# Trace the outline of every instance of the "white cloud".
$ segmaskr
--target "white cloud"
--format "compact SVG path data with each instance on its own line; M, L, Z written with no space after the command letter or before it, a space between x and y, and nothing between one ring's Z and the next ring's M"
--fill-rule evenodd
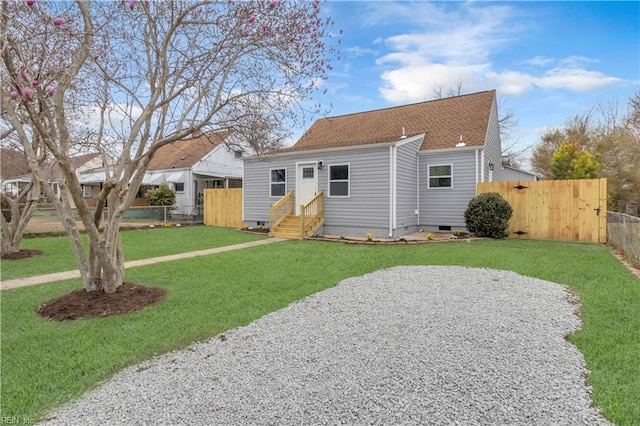
M577 55L556 59L539 55L520 63L521 68L496 70L494 63L497 54L525 33L520 25L516 10L508 6L484 6L473 2L462 4L455 9L441 3L427 3L425 13L417 14L414 3L390 3L394 13L386 12L366 17L367 24L379 24L384 19L406 19L408 31L388 37L383 41L389 52L376 59L376 64L382 68L381 77L383 83L379 90L385 100L396 103L417 101L432 98L436 89L457 87L460 83L464 92L496 88L503 94L519 96L538 88L546 91L563 90L574 92L585 92L624 83L626 81L587 68L599 60ZM382 5L374 3L369 10L381 12Z
M515 29L504 24L508 16L508 10L503 7L490 7L489 10L478 9L462 17L453 18L429 24L434 30L422 32L401 34L387 38L385 42L390 49L397 53L418 53L425 58L434 62L447 62L472 63L486 60L491 54L507 44L512 38Z
M372 49L359 47L360 46L353 46L355 47L348 48L347 51L350 55L357 57L367 55L374 55L374 56L378 54L378 51Z
M573 92L586 92L625 83L625 80L619 78L608 76L600 72L587 70L582 68L566 67L559 66L545 71L540 74L525 73L514 71L508 71L501 73L489 72L486 76L488 81L492 82L497 89L502 93L510 95L522 95L537 87L547 91L558 90L567 90ZM559 61L562 63L572 63L568 62Z
M463 90L467 91L474 88L468 87L467 82L475 81L477 75L484 73L489 64L467 65L459 65L426 63L421 65L414 64L397 69L384 72L381 77L386 83L379 90L383 97L387 100L395 103L423 101L434 97L434 90L441 88L447 89L454 87L459 83L463 83Z
M537 66L545 66L555 61L555 59L541 56L537 56L535 57L530 59L523 62L523 64L525 64Z
M558 62L562 65L570 67L579 67L587 64L600 62L596 59L589 58L582 56L573 55L562 59Z
M494 72L490 72L486 74L487 81L491 82L501 94L518 96L530 91L534 85L535 79L532 75L518 72L516 71L509 71L498 74Z
M461 83L465 91L484 88L486 76L491 70L490 56L508 44L519 29L517 25L505 25L511 14L511 8L504 6L493 6L478 8L472 5L465 5L452 11L439 4L426 3L420 14L416 14L415 8L410 8L405 4L392 3L394 8L393 18L404 17L416 21L429 30L400 34L386 38L384 42L390 51L375 62L384 68L381 77L384 83L379 92L390 102L417 101L432 98L434 89L454 87ZM386 17L391 14L387 10Z
M623 83L625 81L615 77L611 77L599 72L576 68L555 68L546 72L540 77L536 79L536 84L540 87L546 90L559 89L564 89L576 92L584 92Z

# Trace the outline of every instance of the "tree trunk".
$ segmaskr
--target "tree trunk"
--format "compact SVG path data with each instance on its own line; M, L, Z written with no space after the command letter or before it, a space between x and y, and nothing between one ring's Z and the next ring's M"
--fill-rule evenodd
M10 236L9 238L5 237L5 233L3 231L2 235L2 239L1 250L0 254L4 256L4 255L8 254L20 252L20 241L15 241Z
M2 195L3 203L10 208L9 221L3 212L1 219L0 230L1 242L1 255L19 252L22 239L25 229L32 216L38 201L35 193L39 194L39 186L32 185L21 192L16 199L12 199L4 194Z

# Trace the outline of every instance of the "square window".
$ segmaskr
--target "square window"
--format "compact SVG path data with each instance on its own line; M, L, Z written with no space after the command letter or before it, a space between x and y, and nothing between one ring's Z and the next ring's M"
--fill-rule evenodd
M283 197L286 193L286 169L270 169L270 197Z
M329 197L350 197L350 186L349 165L333 165L329 167Z
M312 167L304 167L302 170L302 178L305 179L313 179L314 177L314 168Z
M175 192L184 192L184 183L174 183Z
M451 164L447 165L438 165L428 166L428 188L452 188L452 165Z

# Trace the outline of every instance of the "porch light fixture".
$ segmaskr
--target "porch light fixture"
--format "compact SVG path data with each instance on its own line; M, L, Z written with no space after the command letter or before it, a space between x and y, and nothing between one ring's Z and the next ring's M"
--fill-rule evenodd
M493 163L489 163L489 165L488 166L490 171L493 171L494 169L494 165Z
M323 161L321 160L320 159L317 163L317 167L320 171L323 167Z

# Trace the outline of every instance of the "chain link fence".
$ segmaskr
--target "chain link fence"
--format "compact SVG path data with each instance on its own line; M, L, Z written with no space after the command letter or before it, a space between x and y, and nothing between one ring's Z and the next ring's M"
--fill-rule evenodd
M204 210L202 205L197 206L169 206L165 207L137 206L130 207L125 213L121 221L122 228L133 228L149 226L168 226L178 224L185 224L194 225L203 223L203 218ZM45 205L37 208L25 229L26 233L36 235L50 233L63 233L64 229L61 222L54 208ZM79 216L76 214L76 220L81 229L83 229ZM103 216L106 221L108 214L105 210ZM10 211L5 212L10 216Z
M626 258L635 266L640 268L640 217L637 217L625 214L607 211L607 230L609 242L621 249Z
M191 222L203 223L204 210L202 205L194 206L150 206L130 207L125 213L122 220L127 222L136 221L161 222L163 223L180 222L186 221Z

